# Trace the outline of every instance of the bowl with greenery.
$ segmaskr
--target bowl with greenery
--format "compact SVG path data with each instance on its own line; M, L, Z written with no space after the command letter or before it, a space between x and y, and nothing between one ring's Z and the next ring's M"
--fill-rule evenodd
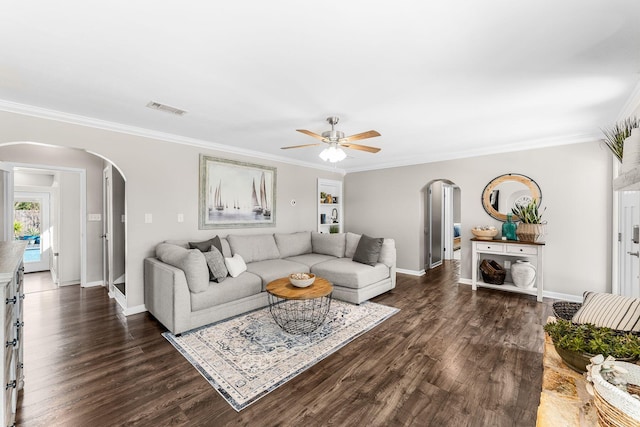
M547 323L543 329L549 334L559 355L570 368L582 373L586 372L586 366L590 363L589 359L595 355L600 354L605 357L611 356L624 361L634 361L640 359L640 336L603 327L597 327L591 324L575 324L568 320L558 319L554 322Z

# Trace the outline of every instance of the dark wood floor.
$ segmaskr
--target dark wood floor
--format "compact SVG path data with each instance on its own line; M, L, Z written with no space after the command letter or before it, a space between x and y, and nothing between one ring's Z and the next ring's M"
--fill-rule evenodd
M124 317L103 288L81 288L74 286L30 294L25 301L25 363L26 385L18 403L18 426L104 426L127 425L162 426L166 425L211 426L241 425L264 426L410 426L534 426L541 385L543 333L541 325L551 311L549 304L536 303L534 297L483 289L474 293L468 285L457 285L457 269L448 264L420 278L399 274L397 288L373 300L402 309L399 313L239 413L232 409L200 375L160 334L165 329L147 313Z

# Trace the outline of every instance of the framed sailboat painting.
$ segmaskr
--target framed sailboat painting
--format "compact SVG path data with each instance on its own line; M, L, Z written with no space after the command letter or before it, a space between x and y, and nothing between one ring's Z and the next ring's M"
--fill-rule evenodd
M275 195L276 191L276 168L212 157L201 154L199 172L199 229L257 227L272 227L276 225Z

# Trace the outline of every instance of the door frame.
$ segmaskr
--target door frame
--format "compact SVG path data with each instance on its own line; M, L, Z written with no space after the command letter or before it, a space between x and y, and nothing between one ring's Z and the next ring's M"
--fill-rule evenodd
M111 298L115 296L113 272L113 243L112 239L113 233L113 201L112 178L112 170L109 165L103 169L103 255L103 285L106 287Z
M81 287L85 287L87 283L87 244L86 240L87 220L86 208L87 204L86 195L86 170L84 169L60 166L36 164L16 162L5 162L11 169L10 177L11 187L11 199L12 203L9 205L5 205L4 213L5 217L8 214L13 215L13 187L14 189L13 170L16 168L21 168L42 169L54 171L61 171L75 173L79 174L80 184L80 263L80 283ZM11 220L11 235L13 235L13 220ZM10 227L7 224L7 229Z
M41 254L41 261L38 263L30 263L24 262L25 273L30 272L47 271L51 271L52 256L52 252L51 217L51 205L52 203L50 191L34 190L26 190L21 187L20 190L14 190L14 207L16 200L37 200L41 205L41 232L40 236ZM31 269L36 265L35 270ZM46 250L42 251L43 246Z

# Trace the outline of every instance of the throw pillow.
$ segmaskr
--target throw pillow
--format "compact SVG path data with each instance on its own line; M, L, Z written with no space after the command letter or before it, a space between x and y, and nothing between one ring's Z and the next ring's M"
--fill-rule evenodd
M203 253L210 271L210 279L214 281L219 283L223 281L228 275L228 271L225 264L225 260L222 254L216 247L212 245L209 251Z
M379 259L380 252L384 238L373 238L363 234L361 237L353 257L353 261L372 266L375 266Z
M243 259L239 254L235 254L232 258L225 258L225 264L227 269L232 278L238 277L242 272L247 271L247 267Z
M156 246L156 255L159 260L165 263L183 270L186 278L187 284L191 292L196 293L206 291L209 285L209 273L206 261L203 255L199 250L182 248L182 247L166 243L162 243Z
M599 327L608 327L612 329L626 331L640 332L640 299L603 293L590 292L588 290L584 295L583 305L574 315L572 319L573 323L590 323Z
M212 246L216 246L222 252L222 248L221 246L219 237L215 236L214 238L205 241L197 242L189 242L190 249L197 249L203 252L208 252ZM217 244L215 243L217 238Z

